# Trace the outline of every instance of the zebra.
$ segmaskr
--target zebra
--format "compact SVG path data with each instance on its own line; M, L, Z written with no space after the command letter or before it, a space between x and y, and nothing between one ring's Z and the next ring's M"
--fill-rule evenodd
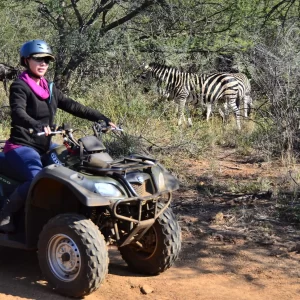
M212 105L217 104L218 101L222 101L227 108L229 105L235 114L236 121L238 129L241 129L240 120L239 109L237 105L239 98L244 98L245 89L244 88L239 80L231 74L227 73L215 73L208 75L204 74L200 75L181 71L176 68L152 62L144 66L144 71L141 76L143 79L154 78L157 82L158 92L169 100L175 100L178 104L178 125L181 125L184 119L184 111L186 103L189 103L195 106L206 105L207 111L206 118L208 122L212 109ZM191 127L192 123L190 116L188 116L188 122Z
M237 107L241 108L241 101L243 104L243 108L239 110L243 110L245 119L248 118L252 108L253 108L253 100L251 96L251 88L250 81L246 75L242 73L228 73L237 79L239 84L238 93L237 103ZM223 120L224 123L226 118L228 114L228 106L226 102L224 104L224 109L219 108L219 112Z
M242 73L231 73L231 75L235 77L239 82L240 86L244 89L244 91L240 96L239 94L240 100L243 100L243 104L244 116L245 118L249 117L250 112L253 107L253 100L251 96L251 86L250 81L246 75ZM243 96L244 94L244 98Z
M3 63L0 63L0 81L2 81L4 86L4 89L6 93L6 95L8 94L7 87L7 81L10 80L14 79L18 76L20 72L19 69L13 67Z

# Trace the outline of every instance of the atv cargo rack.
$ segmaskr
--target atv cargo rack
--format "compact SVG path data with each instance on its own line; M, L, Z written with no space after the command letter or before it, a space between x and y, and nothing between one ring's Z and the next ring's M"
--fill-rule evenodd
M150 158L138 155L133 155L129 157L124 157L123 159L114 161L112 162L107 162L106 165L109 166L105 168L101 167L88 165L84 164L78 168L88 171L99 173L101 174L110 172L122 174L136 170L142 170L140 169L150 168L156 165L157 165L157 160Z

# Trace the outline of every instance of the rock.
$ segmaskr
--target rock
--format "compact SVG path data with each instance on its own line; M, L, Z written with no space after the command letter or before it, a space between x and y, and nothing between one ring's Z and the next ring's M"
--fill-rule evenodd
M219 234L218 234L217 233L213 235L213 239L218 240L222 242L224 242L224 238L223 235Z
M269 254L270 256L274 256L278 257L286 254L287 251L285 251L287 250L279 247L274 246L276 247L272 247L270 250Z
M293 246L289 248L289 252L295 252L300 253L300 243L298 242L297 244L296 242Z
M222 224L224 221L224 216L222 212L218 212L215 216L214 220L215 218L215 223L218 224Z
M153 290L150 286L146 285L143 285L140 289L143 294L149 294L153 292Z
M199 228L198 227L195 231L195 235L196 234L200 236L204 235L205 233L203 229Z

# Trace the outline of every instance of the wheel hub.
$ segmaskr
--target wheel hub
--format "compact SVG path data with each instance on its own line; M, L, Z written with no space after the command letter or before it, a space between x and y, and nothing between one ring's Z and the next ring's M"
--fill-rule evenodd
M145 259L149 259L155 252L155 250L157 246L157 236L155 230L152 228L150 228L146 233L138 242L138 243L130 245L132 246L139 255Z
M63 262L69 261L71 257L69 253L64 253L61 257Z
M80 270L81 266L81 258L79 250L76 244L71 238L66 235L59 234L52 237L48 244L48 255L47 259L50 267L55 276L64 281L70 281L74 280L77 276Z

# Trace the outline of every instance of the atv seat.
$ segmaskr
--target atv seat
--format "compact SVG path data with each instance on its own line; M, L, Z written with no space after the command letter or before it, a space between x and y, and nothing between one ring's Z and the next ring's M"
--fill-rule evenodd
M97 137L93 136L87 136L80 139L79 140L80 143L81 141L86 151L89 153L97 152L106 150L106 149L103 143Z

